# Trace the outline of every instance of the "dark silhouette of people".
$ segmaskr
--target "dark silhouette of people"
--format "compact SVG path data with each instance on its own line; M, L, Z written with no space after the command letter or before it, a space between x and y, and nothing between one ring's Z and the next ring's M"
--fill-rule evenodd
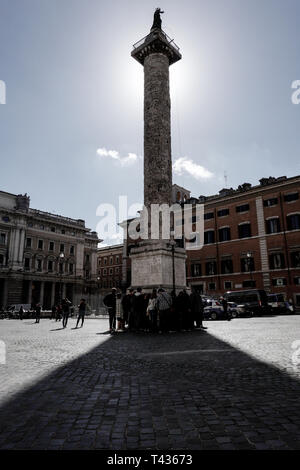
M190 331L194 328L194 323L192 315L191 304L190 297L185 288L184 290L183 288L181 300L182 316L182 325L183 329Z
M109 317L109 329L111 334L115 331L116 327L116 293L117 289L113 287L111 293L105 296L103 300L104 305L108 307Z
M190 296L191 307L192 317L193 322L195 322L197 328L204 328L203 325L203 312L204 308L201 295L200 294L196 289L192 289L192 292Z
M56 308L56 314L55 321L60 321L62 317L62 308L61 304L58 304Z
M128 294L124 297L123 302L123 308L127 313L128 329L132 331L133 330L135 329L135 316L134 305L135 295L134 289L130 288Z
M143 294L142 293L142 288L138 287L136 292L134 295L133 305L134 317L134 329L138 330L143 329L144 323L144 317L146 314L145 299Z
M85 299L81 299L80 302L79 307L78 305L79 311L76 325L76 329L81 319L81 327L83 326L85 314L86 312L86 304Z
M158 291L157 299L156 303L158 311L159 321L159 330L163 333L167 333L171 328L171 316L172 298L170 294L166 292L163 288L159 288Z
M148 300L147 310L147 314L150 324L150 331L154 332L155 334L158 330L158 319L157 298L157 293L156 289L153 289L152 293L149 299Z
M19 311L19 316L20 320L23 320L23 316L24 312L23 306L21 304Z
M70 312L70 309L71 303L66 297L62 302L63 320L62 322L63 328L66 328Z
M51 320L55 318L56 316L57 307L54 305L51 307L51 316L50 318Z
M228 304L227 300L223 297L219 300L221 300L221 303L223 307L224 318L228 320L229 322L231 318L230 317L228 310Z
M40 321L41 307L39 303L37 305L36 303L35 312L36 319L35 323L39 323Z

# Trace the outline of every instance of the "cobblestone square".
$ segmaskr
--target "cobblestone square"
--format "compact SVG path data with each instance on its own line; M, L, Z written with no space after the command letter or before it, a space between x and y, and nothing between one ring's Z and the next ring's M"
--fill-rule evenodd
M67 329L62 329L60 322L42 319L40 324L34 324L33 320L0 320L0 340L6 344L6 364L0 364L0 449L182 449L186 450L217 449L300 449L300 365L296 366L297 355L291 344L300 338L300 315L283 316L237 319L232 321L206 322L207 330L159 335L147 334L119 333L112 336L107 334L108 320L87 319L83 328L75 329L75 320L70 318Z

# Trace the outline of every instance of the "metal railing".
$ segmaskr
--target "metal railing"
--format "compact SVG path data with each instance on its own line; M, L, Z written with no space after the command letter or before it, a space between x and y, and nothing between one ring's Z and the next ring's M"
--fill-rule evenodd
M162 30L160 30L160 33L164 36L168 43L177 49L179 53L180 48L178 47L174 41L174 39L172 39ZM146 36L137 42L133 45L133 48L136 49L142 45L142 44L146 42L146 40L151 34L150 32L150 34Z

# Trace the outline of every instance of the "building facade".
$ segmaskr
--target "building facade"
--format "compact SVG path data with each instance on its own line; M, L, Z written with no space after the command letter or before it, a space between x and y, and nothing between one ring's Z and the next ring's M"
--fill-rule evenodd
M238 290L252 288L264 289L268 292L283 294L287 300L292 299L294 305L300 307L300 177L261 178L259 185L253 186L245 182L236 189L224 189L214 196L191 198L189 191L173 184L173 200L181 204L204 204L204 246L198 250L187 250L187 261L186 265L187 285L196 288L205 295L220 295L229 290ZM127 238L123 244L114 248L122 267L122 278L120 282L120 268L117 274L112 270L110 277L107 270L107 286L130 286L130 252L137 242ZM101 258L108 257L113 247L101 248ZM99 277L104 279L103 272L99 272Z
M99 291L103 294L111 290L112 287L115 287L119 289L122 287L123 251L123 244L119 245L111 246L109 247L99 248L97 252L97 280Z
M221 294L229 290L238 290L246 288L259 288L274 293L282 293L286 299L292 299L295 305L300 306L300 176L289 178L284 177L276 178L262 178L259 185L253 187L246 183L236 190L230 189L222 189L218 195L208 197L200 196L198 201L204 204L204 245L201 250L188 252L187 265L187 279L188 285L197 287L201 292L209 294Z
M23 303L34 305L39 302L44 309L50 309L52 305L58 303L62 297L68 297L75 305L83 294L90 303L97 292L97 248L99 240L96 232L91 232L85 225L84 220L64 217L30 208L30 198L26 195L16 195L0 191L0 307Z

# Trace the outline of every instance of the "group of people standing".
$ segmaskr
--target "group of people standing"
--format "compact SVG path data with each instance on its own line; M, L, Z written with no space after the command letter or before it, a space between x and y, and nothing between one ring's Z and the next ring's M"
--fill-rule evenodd
M62 299L61 303L52 306L52 313L50 319L55 319L55 321L62 321L63 328L66 328L70 314L74 313L74 308L71 301L68 298ZM86 310L86 301L82 298L78 307L78 313L76 327L77 328L81 320L81 327L83 326Z
M177 296L174 291L170 294L162 288L154 289L151 294L143 292L141 288L133 289L129 289L128 293L124 295L117 293L117 289L113 288L111 293L105 296L103 300L104 304L108 307L109 317L109 329L112 334L115 331L125 331L126 328L131 331L159 332L164 333L171 331L192 330L195 328L207 329L203 327L203 311L204 307L201 296L195 289L190 296L184 288Z

